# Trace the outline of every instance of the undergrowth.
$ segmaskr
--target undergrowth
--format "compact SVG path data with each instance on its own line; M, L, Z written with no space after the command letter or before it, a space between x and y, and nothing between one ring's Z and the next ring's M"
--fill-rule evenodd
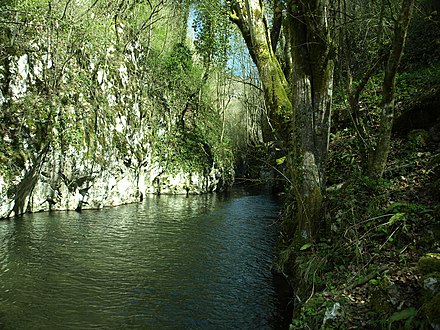
M292 251L293 247L285 247L280 256L281 264L293 256L295 261L289 260L295 268L294 285L297 289L292 302L295 308L291 329L430 329L429 324L421 311L423 301L417 262L423 254L439 248L440 225L438 199L432 189L440 166L438 153L418 137L394 141L391 161L383 179L375 180L361 175L360 164L350 147L356 144L341 144L336 136L332 145L337 151L336 159L330 159L343 165L341 173L331 172L330 182L340 182L329 189L326 202L326 219L319 241L302 247L299 251Z

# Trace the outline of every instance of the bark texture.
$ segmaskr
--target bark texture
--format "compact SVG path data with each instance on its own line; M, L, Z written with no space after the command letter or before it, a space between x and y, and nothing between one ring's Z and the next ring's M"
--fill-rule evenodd
M267 20L264 14L263 2L260 0L241 0L234 1L231 5L230 19L237 25L241 32L251 56L258 69L264 92L266 105L269 110L269 116L273 125L277 131L275 135L279 138L289 142L290 138L290 122L292 106L289 96L289 86L279 63L275 55L270 36L270 31Z
M296 214L288 226L288 231L298 236L302 242L312 240L321 218L322 204L322 193L325 183L324 169L327 155L333 83L334 54L330 35L332 23L329 17L328 0L300 1L293 0L286 2L287 12L283 34L286 45L285 49L289 50L291 56L284 56L288 60L283 72L274 51L277 47L271 43L278 40L277 32L279 20L282 15L281 2L275 0L275 14L271 40L271 30L265 17L262 0L236 0L231 3L230 19L239 27L251 56L259 71L260 79L263 85L266 104L269 110L271 119L289 151L288 164L296 202ZM287 80L285 74L291 75Z
M328 148L330 126L334 63L333 41L330 34L332 23L329 18L327 1L292 1L288 9L288 16L290 21L292 44L293 74L292 80L295 138L292 158L295 163L292 174L297 204L297 211L294 231L300 240L308 241L314 238L322 219L322 208L323 190L325 186L325 165Z
M390 149L390 142L394 117L395 89L395 83L398 67L399 67L407 35L409 23L412 15L415 0L403 0L402 3L399 17L395 24L392 48L387 63L383 85L382 104L382 112L380 125L375 149L372 153L369 164L369 176L376 178L382 177L385 169Z

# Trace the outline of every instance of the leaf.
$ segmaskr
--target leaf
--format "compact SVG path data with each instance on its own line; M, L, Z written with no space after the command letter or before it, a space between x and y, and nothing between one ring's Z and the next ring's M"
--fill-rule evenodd
M307 243L303 245L300 249L300 251L303 251L309 249L312 245L312 243Z
M399 208L406 207L408 206L408 203L407 203L396 202L391 204L387 207L386 211L387 213Z
M277 166L278 165L280 165L284 163L286 159L286 156L276 159Z
M404 219L406 214L407 213L400 212L395 214L389 219L389 223L392 224L401 219Z
M389 319L389 323L391 326L391 324L396 321L407 320L409 321L405 322L405 328L407 328L412 320L417 314L417 310L413 307L410 307L401 311L395 312Z
M424 206L412 203L398 202L393 202L395 203L391 203L387 208L385 212L390 212L395 211L406 210L410 212L418 212L418 211L426 209Z

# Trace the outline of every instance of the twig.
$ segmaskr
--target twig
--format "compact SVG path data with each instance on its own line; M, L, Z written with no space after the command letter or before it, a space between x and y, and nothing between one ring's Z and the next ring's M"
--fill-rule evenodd
M383 266L378 269L372 272L366 276L359 280L352 283L343 289L346 290L346 291L351 290L366 283L375 277L380 273L388 269L388 267L387 266Z
M394 230L391 234L381 246L380 245L379 251L382 250L382 249L385 245L392 237L400 228L402 226L400 226Z

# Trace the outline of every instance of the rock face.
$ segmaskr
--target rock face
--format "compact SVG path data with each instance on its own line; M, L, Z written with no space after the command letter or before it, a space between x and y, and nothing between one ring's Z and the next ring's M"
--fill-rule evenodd
M221 181L222 172L213 167L209 173L186 173L182 171L173 174L165 172L158 162L147 163L138 168L129 167L122 161L117 159L101 165L91 162L73 151L66 154L61 153L60 150L53 149L45 151L29 169L16 178L11 184L6 184L2 176L0 176L0 219L29 212L34 212L54 210L72 210L93 209L141 201L145 194L196 194L219 190L223 188Z
M98 25L85 29L76 23L66 30L38 30L46 25L47 16L29 13L22 17L23 22L35 24L38 28L7 31L0 26L0 42L8 47L0 48L0 162L0 219L30 212L98 208L140 201L145 194L196 194L220 190L231 184L234 176L232 151L223 139L221 118L212 107L213 102L202 94L202 85L207 83L186 45L180 44L176 47L164 48L164 41L157 41L159 51L155 51L155 41L147 34L149 47L142 46L142 37L132 38L129 22L121 23L114 30L113 16L105 15L94 21L82 16L87 23L100 21ZM75 19L74 8L60 7L60 18L67 9ZM20 21L21 17L11 10L11 19ZM98 9L90 15L101 15ZM40 38L39 33L46 33L45 38ZM56 20L49 24L58 24Z

